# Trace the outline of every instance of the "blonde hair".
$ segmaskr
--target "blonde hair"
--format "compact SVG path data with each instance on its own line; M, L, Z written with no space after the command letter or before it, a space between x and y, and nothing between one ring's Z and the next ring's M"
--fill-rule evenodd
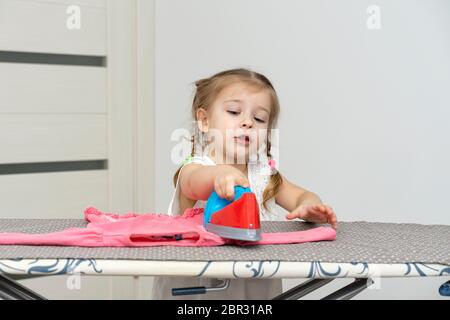
M268 159L272 159L271 151L270 131L276 124L280 110L278 97L272 84L264 75L247 69L239 68L220 72L208 78L201 79L195 82L196 89L191 111L193 120L196 120L197 109L201 108L208 110L223 89L229 85L238 82L247 84L259 90L268 90L271 97L271 110L268 122L267 146L266 150ZM267 202L278 194L282 181L281 174L277 171L269 177L270 179L263 193L263 207L268 211ZM198 140L198 130L194 129L194 134L191 139L192 147L191 156L195 156L195 147ZM176 185L182 165L176 172L173 179L174 187Z

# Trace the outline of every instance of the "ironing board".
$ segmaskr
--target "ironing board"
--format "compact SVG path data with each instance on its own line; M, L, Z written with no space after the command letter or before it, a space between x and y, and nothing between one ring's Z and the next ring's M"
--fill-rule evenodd
M450 276L450 225L431 225L384 223L359 221L357 222L339 222L336 241L280 245L264 245L247 247L229 246L207 247L181 247L169 246L130 248L114 248L110 247L98 248L51 246L0 246L0 299L42 299L43 297L21 285L18 281L27 278L67 274L139 276L181 276L225 279L244 278L264 279L269 278L308 278L308 281L273 299L298 299L336 278L355 278L353 283L323 298L326 299L349 299L371 285L372 279L387 277L422 277L439 276L445 278ZM86 227L86 221L77 219L0 219L0 232L49 233L73 227ZM294 221L263 221L262 226L263 232L284 232L309 229L318 225Z

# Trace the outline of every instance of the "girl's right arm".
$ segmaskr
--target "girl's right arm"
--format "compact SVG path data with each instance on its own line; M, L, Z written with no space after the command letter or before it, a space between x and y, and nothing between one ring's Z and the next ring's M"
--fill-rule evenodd
M207 166L193 163L184 166L180 173L179 181L181 190L186 197L195 200L207 200L214 189L219 197L227 199L231 201L234 199L234 185L240 185L244 187L249 187L249 183L247 178L244 173L230 165L219 165Z

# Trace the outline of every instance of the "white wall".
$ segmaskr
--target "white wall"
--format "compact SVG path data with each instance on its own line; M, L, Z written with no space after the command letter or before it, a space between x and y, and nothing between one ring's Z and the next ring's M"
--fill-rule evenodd
M450 117L450 1L420 1L284 1L156 0L155 78L156 110L155 175L157 187L156 209L163 212L167 209L172 190L171 178L177 167L170 159L170 150L176 143L169 140L173 130L189 124L193 81L228 68L248 67L267 75L276 87L281 100L280 137L280 171L290 180L319 194L325 202L331 204L342 221L362 220L392 222L412 222L428 224L449 224L450 220L445 201L450 185L450 128L448 124ZM421 297L438 298L437 287L440 279L385 279L380 290L367 291L359 298L416 298ZM369 30L366 25L368 5L377 4L381 10L381 30ZM285 281L286 288L297 282Z

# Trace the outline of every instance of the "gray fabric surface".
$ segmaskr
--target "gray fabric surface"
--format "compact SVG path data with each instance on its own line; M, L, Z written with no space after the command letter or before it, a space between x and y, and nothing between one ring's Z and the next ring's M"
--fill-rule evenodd
M198 261L231 261L272 260L306 262L314 261L344 263L358 262L377 263L437 263L450 265L450 225L426 225L364 222L340 222L338 226L337 240L311 243L280 245L264 245L245 247L230 246L208 247L177 247L171 246L128 248L117 248L105 247L99 248L48 246L32 246L0 245L0 259L37 258L74 258L97 259L155 260ZM32 233L47 233L75 227L86 227L86 221L75 219L0 219L0 233L9 232ZM303 230L318 226L297 221L262 221L262 228L264 232L279 232Z

